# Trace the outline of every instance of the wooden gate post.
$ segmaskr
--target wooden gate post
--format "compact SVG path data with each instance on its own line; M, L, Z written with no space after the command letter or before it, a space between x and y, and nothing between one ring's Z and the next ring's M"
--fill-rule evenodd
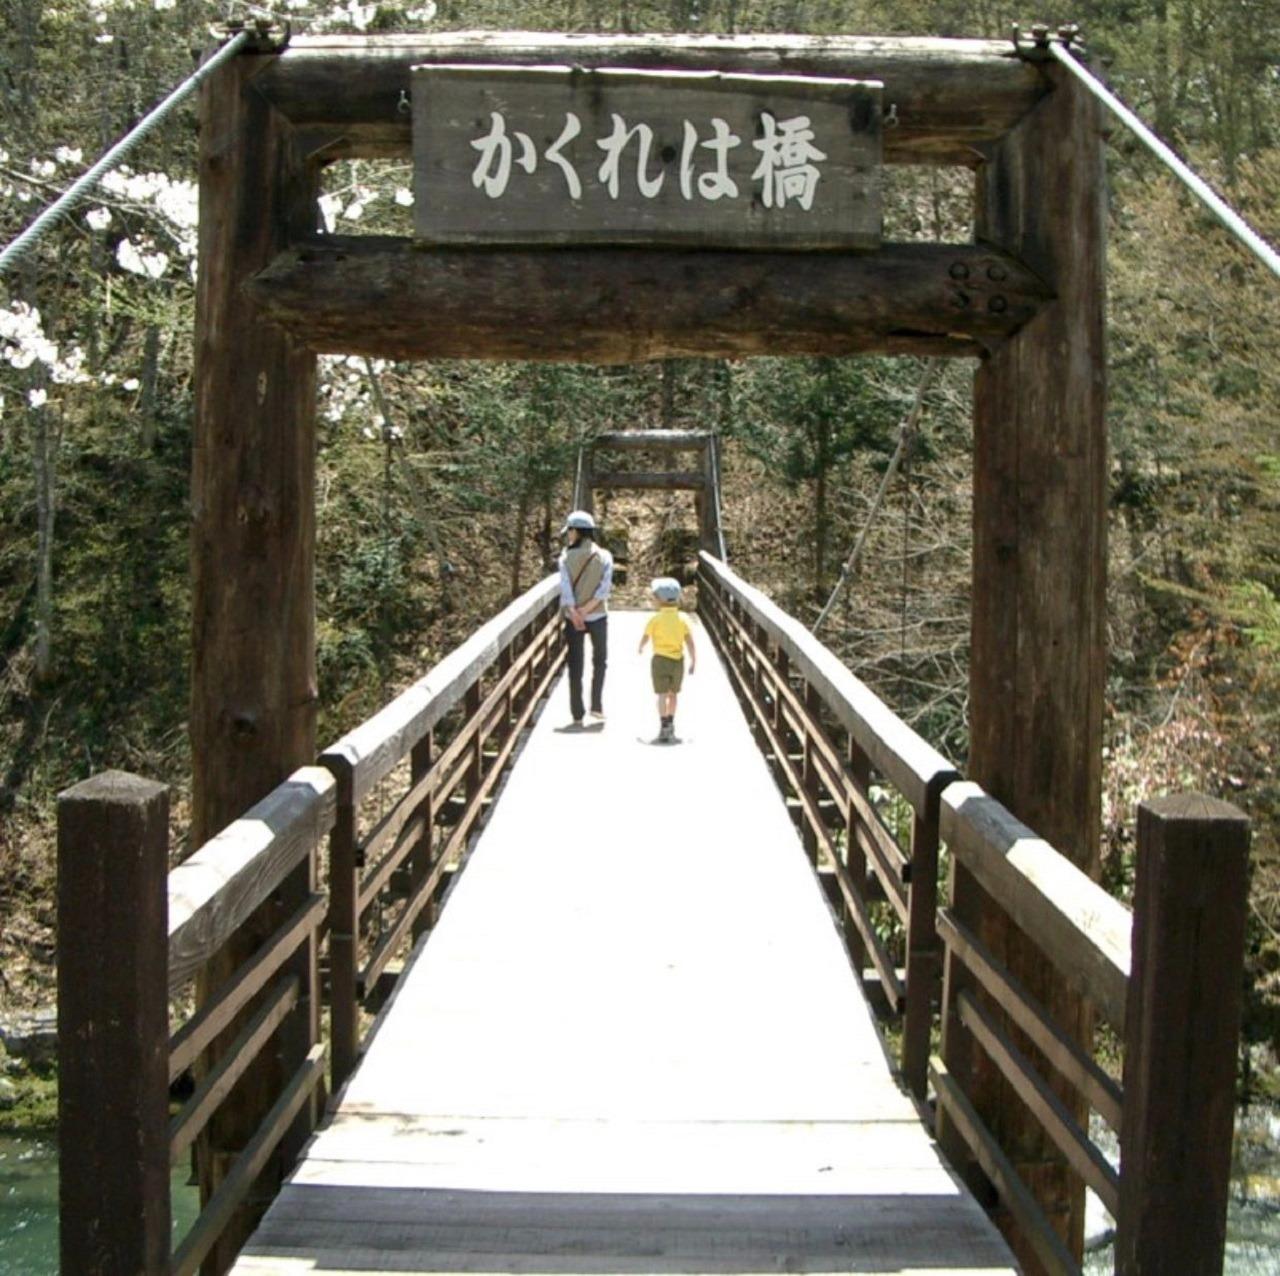
M255 89L255 77L276 58L269 54L242 54L208 79L202 88L200 126L200 231L195 340L195 410L192 489L193 663L192 668L193 844L205 842L315 755L314 566L314 467L315 357L263 322L244 287L290 240L317 228L317 175L288 125ZM198 1152L205 1200L287 1079L280 1061L264 1055L216 1118ZM196 993L202 1000L271 929L301 904L309 889L305 864L202 975ZM251 1206L240 1212L204 1269L224 1271L255 1220ZM263 1178L268 1193L280 1170L273 1166Z
M1105 222L1101 108L1061 67L1041 67L1053 90L996 145L978 173L977 239L1008 252L1053 287L1056 297L980 365L975 384L975 440L970 777L1088 873L1098 874L1101 809L1101 735L1106 654L1104 641L1107 458L1105 408ZM1083 1185L964 1031L952 1023L946 1039L945 1060L1077 1258L1083 1246ZM1093 1028L1087 1011L962 869L956 870L953 901L957 913L1079 1040L1088 1042ZM969 287L965 264L953 268L949 297L953 306L996 305L1000 298ZM1017 1253L1030 1273L1042 1270L1033 1254ZM994 264L983 287L1000 283Z
M170 1226L168 1100L168 791L166 786L121 772L104 772L60 794L58 802L58 1099L60 1271L101 1276L160 1276L169 1272Z
M1219 1276L1222 1271L1235 1103L1235 1079L1242 999L1241 979L1247 906L1249 821L1238 809L1215 799L1189 794L1143 803L1139 808L1131 979L1126 1014L1121 1180L1115 1269L1118 1276L1149 1276L1176 1271L1182 1276Z

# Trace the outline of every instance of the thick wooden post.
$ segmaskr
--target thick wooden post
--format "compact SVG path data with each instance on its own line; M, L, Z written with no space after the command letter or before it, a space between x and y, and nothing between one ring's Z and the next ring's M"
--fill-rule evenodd
M1101 742L1105 653L1106 438L1104 309L1105 216L1100 107L1060 67L1045 66L1052 91L993 150L978 174L977 239L1008 252L1053 287L1057 296L981 365L976 377L970 776L1092 876L1098 870L1101 809ZM951 1031L947 1041L947 1063L1077 1258L1083 1245L1083 1185L964 1031ZM1080 1041L1088 1043L1093 1029L1086 1008L1068 993L1049 965L960 869L953 885L956 912ZM952 275L951 300L958 309L981 303L980 280L966 279L963 266ZM1034 1255L1015 1245L1028 1273L1041 1270Z
M909 1090L921 1103L926 1099L931 1032L940 971L940 943L936 927L939 843L938 802L942 785L937 783L928 794L928 811L915 814L912 829L908 910L906 969L906 1002L903 1027L902 1054L903 1075Z
M410 873L410 903L416 902L419 893L430 874L433 859L436 804L434 794L428 794L418 810L424 824L416 848L411 854L409 863ZM435 758L434 733L430 731L410 750L410 785L415 786L429 774ZM433 903L423 907L413 922L412 935L414 942L435 924L435 907Z
M1176 1271L1182 1276L1219 1276L1222 1271L1235 1100L1235 1079L1242 996L1241 984L1248 883L1249 822L1241 811L1219 800L1189 794L1143 803L1139 808L1131 979L1126 1015L1121 1182L1115 1269L1119 1276L1149 1276Z
M170 1223L168 1103L168 790L162 785L120 772L106 772L65 791L58 800L58 1103L61 1170L59 1186L60 1271L108 1276L161 1276L169 1271Z
M329 840L329 949L331 1085L335 1094L349 1077L358 1057L360 1039L358 981L360 921L359 908L359 867L357 861L354 787L354 776L349 761L339 754L324 754L320 760L334 775L337 782L335 821Z
M195 353L195 410L192 489L193 661L192 668L193 844L202 844L315 755L314 568L314 453L315 357L263 321L244 287L289 241L316 229L316 172L296 144L291 126L257 92L252 81L275 58L246 53L212 76L202 88L200 131L200 234ZM287 1060L264 1054L216 1117L198 1153L206 1200L289 1078ZM294 875L201 976L196 994L204 1000L285 916L299 906L309 887L306 866ZM267 1169L255 1204L240 1210L204 1270L225 1271L280 1177L282 1165Z

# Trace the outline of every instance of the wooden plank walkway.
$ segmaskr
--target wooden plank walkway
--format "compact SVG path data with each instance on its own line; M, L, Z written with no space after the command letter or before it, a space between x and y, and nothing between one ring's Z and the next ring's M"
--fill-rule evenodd
M698 674L685 682L677 747L640 743L657 732L645 660L634 655L644 616L613 613L605 729L566 734L567 692L557 687L434 931L416 953L330 1123L320 1131L233 1271L240 1276L389 1272L690 1273L802 1272L1007 1274L1017 1270L994 1228L946 1168L891 1073L818 884L704 630Z

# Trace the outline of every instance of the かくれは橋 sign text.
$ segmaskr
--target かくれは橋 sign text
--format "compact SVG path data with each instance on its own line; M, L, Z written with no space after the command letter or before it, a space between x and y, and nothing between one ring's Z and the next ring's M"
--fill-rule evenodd
M413 67L415 235L424 241L454 244L653 244L772 248L872 248L880 243L881 84L875 81L690 72L446 64Z

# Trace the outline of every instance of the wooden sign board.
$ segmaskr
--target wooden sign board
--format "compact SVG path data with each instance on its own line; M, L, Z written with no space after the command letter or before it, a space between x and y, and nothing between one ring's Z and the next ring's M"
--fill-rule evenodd
M419 239L440 244L646 244L770 248L875 248L881 243L881 84L877 81L720 73L445 64L413 67L414 218Z

